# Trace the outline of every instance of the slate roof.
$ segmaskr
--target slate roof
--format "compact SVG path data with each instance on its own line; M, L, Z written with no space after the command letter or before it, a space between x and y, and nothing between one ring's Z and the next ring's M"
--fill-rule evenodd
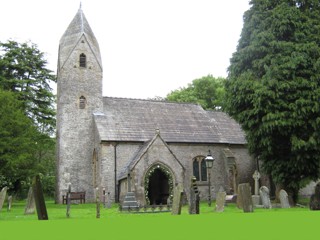
M103 97L103 114L94 114L95 121L101 141L124 141L145 142L153 138L156 129L160 130L161 136L166 142L189 143L219 143L242 144L246 144L244 134L239 125L232 119L222 112L205 111L200 105L185 103L178 103L159 101L121 98Z
M60 40L59 45L59 52L58 67L61 68L68 59L73 50L80 40L80 38L84 35L90 46L92 51L96 58L101 68L102 68L101 56L100 54L99 45L93 32L81 8L80 7L78 11L66 30Z

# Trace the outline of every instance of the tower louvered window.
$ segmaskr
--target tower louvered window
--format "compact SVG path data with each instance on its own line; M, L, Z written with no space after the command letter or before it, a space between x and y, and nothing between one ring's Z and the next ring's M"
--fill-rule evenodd
M86 67L86 55L84 53L80 54L80 56L79 63L80 67Z

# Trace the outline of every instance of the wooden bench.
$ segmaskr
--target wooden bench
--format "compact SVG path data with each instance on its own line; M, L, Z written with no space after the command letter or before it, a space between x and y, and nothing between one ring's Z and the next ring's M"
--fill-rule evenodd
M85 203L85 192L71 192L70 195L70 201L75 200L80 200L81 205L83 203ZM66 204L67 202L67 195L63 195L63 204Z

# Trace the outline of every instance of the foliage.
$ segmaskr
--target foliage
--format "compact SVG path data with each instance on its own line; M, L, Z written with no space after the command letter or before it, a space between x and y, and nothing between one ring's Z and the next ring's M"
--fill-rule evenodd
M225 79L220 77L215 79L212 75L208 75L208 76L193 80L191 84L188 84L188 87L184 87L173 91L167 95L166 99L170 101L196 103L201 105L205 109L209 109L213 110L218 109L223 109L224 103L224 94L225 92L224 87L224 83Z
M45 67L47 63L44 57L44 53L39 50L35 44L29 43L23 43L21 44L15 41L9 41L5 43L0 42L0 86L5 90L17 93L19 99L23 104L24 109L27 116L32 119L41 132L52 134L55 126L55 113L53 104L55 100L54 96L51 91L50 83L56 81L52 71Z
M299 189L311 179L315 180L319 177L320 155L320 111L319 107L320 89L320 10L319 1L271 0L266 1L260 0L251 0L251 7L244 15L244 24L237 50L232 56L228 79L226 86L227 112L238 121L246 132L250 152L262 160L264 171L269 174L276 183L285 187L295 201Z
M5 185L18 196L24 196L27 192L30 185L35 174L40 174L44 183L44 190L46 194L53 195L54 189L54 157L55 140L51 137L55 127L55 123L54 96L51 91L50 83L55 81L55 77L50 70L45 68L47 62L44 58L44 53L38 50L36 45L31 43L18 43L14 41L9 41L6 43L0 43L0 87L1 91L0 118L0 187Z

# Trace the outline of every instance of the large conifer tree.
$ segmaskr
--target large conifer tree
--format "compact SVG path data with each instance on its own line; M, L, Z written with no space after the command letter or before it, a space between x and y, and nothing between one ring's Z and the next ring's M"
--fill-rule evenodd
M241 124L247 135L247 139L250 152L262 160L263 171L271 175L276 184L285 188L296 201L298 190L311 179L316 180L319 176L320 150L320 111L319 107L320 95L320 4L318 0L251 0L251 7L244 15L244 24L236 52L232 56L226 88L227 99L227 111Z

